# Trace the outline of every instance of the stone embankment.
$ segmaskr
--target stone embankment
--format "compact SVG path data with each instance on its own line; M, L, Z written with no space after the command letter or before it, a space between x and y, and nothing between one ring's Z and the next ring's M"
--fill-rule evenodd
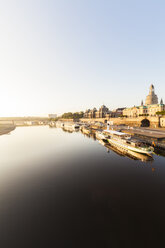
M112 118L93 118L87 119L89 118L83 118L79 120L85 123L99 122L106 123L110 121L114 125L121 125L134 126L138 127L143 126L143 122L144 120L148 121L148 126L152 127L153 128L158 128L160 125L160 118L158 117L152 116L144 117L146 116L141 117L143 116L139 117L133 118L124 117Z

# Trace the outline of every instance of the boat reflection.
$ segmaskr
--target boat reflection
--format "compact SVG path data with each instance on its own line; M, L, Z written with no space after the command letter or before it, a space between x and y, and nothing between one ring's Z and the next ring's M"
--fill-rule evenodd
M157 148L154 149L154 154L158 155L156 156L161 156L165 157L165 150Z
M125 156L131 159L136 160L141 160L143 162L149 162L153 161L153 157L148 155L137 153L133 151L127 150L129 151L127 151L120 149L120 146L118 149L115 147L114 147L107 143L101 140L99 140L99 143L107 148L107 152L110 152L108 151L112 150L116 153L121 156Z
M70 127L68 126L69 127L64 127L61 129L65 132L71 133L76 132L80 131L78 130L80 129L77 129L71 126Z
M89 133L83 132L81 129L82 134L86 137L90 138L96 141L96 137L95 133L92 133L92 132L88 134Z
M139 153L129 150L125 150L120 147L115 147L108 143L108 142L101 140L98 139L99 143L104 146L107 150L108 153L112 150L120 156L128 157L129 158L135 160L139 160L143 162L150 162L154 160L152 156L152 155L143 154ZM86 137L90 138L96 141L97 140L96 135L96 133L91 129L84 127L86 128L82 127L84 128L80 128L81 133ZM71 133L75 132L79 132L79 129L75 128L72 126L64 126L60 128L65 132Z

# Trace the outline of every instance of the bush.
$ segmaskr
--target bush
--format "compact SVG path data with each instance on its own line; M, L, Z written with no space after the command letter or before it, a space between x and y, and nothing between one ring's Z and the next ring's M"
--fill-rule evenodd
M161 112L156 112L156 115L165 115L165 111L159 111Z
M149 114L139 114L139 116L149 116Z

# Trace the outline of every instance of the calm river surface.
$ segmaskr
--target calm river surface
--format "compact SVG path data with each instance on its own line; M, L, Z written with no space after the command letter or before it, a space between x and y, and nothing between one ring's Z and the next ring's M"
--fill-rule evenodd
M153 161L145 162L124 157L105 147L95 140L86 136L79 132L68 133L59 128L39 127L19 127L9 135L0 136L0 247L4 248L45 247L67 248L72 247L82 248L95 247L164 247L165 237L165 157L153 155Z

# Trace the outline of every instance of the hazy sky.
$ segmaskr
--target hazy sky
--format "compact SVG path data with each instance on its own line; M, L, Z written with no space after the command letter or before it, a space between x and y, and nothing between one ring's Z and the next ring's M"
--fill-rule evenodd
M0 0L0 112L0 116L45 115L49 113L61 113L69 111L77 111L95 107L97 108L104 103L111 109L127 106L139 105L148 93L150 84L153 83L159 98L165 98L165 1L155 0L27 0Z

